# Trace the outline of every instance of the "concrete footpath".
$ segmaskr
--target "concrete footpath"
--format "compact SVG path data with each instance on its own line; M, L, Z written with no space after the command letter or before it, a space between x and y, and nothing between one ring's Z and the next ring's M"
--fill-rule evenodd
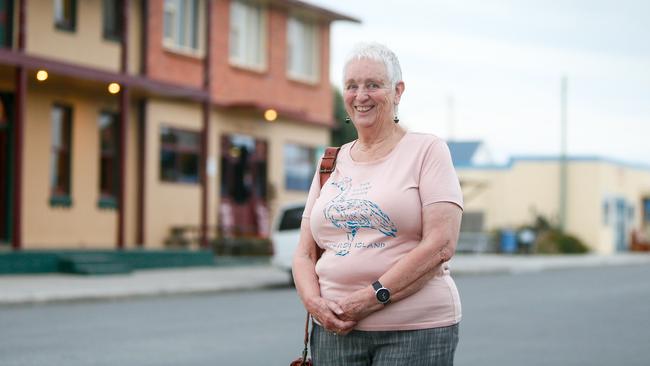
M179 269L143 270L123 275L88 276L56 274L28 275L0 275L0 305L14 305L66 301L106 300L135 297L209 293L215 293L227 291L239 291L288 286L289 282L288 274L267 264L247 264L249 265L183 268ZM595 255L545 256L533 255L529 256L485 254L479 255L458 254L451 260L452 275L475 275L499 273L512 274L550 270L610 266L650 265L650 253L622 253L605 256Z

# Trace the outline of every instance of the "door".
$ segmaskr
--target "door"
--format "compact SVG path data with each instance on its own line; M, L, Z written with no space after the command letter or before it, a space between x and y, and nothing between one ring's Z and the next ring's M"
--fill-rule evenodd
M628 208L625 200L621 198L615 199L614 226L616 249L618 251L628 251L627 230Z
M221 237L268 237L270 227L267 200L267 142L240 133L221 136L221 170L219 220L219 226Z
M0 93L0 245L5 245L9 243L11 239L11 197L12 169L12 129L12 117L13 95L5 93Z

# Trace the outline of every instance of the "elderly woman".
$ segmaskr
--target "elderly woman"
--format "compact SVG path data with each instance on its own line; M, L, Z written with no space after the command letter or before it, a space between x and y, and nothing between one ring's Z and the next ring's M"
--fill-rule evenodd
M462 213L462 194L446 143L435 135L406 132L398 123L397 108L405 88L398 60L392 51L379 44L361 44L354 49L344 67L344 101L346 110L358 133L358 139L341 147L334 172L321 188L318 171L312 183L302 221L300 242L294 257L293 274L299 296L316 323L312 331L311 350L314 363L319 366L394 365L452 365L458 338L458 324L461 318L459 295L447 265L455 250Z

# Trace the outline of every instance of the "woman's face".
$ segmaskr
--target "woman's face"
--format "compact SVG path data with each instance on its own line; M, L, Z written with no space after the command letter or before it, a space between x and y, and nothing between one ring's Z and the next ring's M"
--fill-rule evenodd
M395 90L392 89L385 66L382 62L363 58L361 59L354 59L346 65L344 80L344 103L347 112L357 128L369 127L382 122L392 122L394 115L394 110L403 89L403 83L399 83Z

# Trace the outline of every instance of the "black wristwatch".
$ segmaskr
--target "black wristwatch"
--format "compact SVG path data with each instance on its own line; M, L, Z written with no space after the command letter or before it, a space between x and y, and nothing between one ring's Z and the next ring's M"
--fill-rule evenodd
M379 281L375 281L372 285L374 290L375 290L375 295L379 303L386 305L391 302L390 301L390 290L384 287Z

